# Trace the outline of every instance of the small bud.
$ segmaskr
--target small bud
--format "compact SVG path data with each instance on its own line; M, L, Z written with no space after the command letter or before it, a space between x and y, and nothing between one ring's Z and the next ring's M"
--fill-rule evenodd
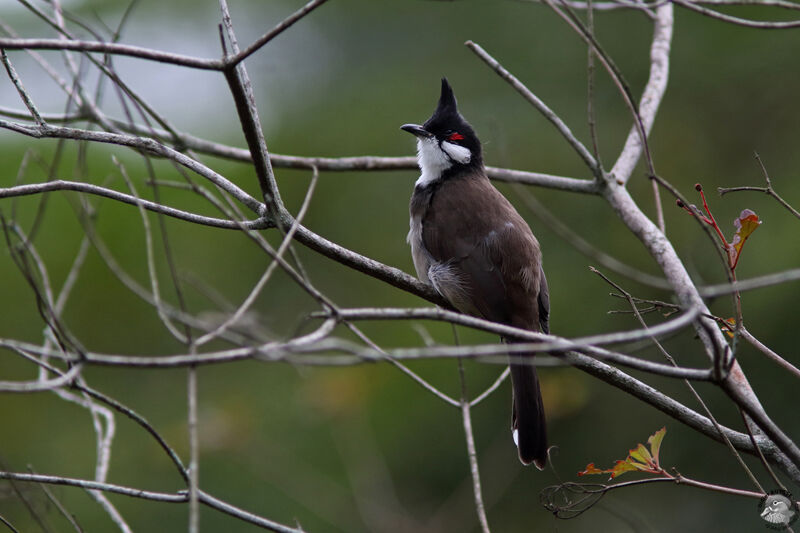
M677 200L676 201L676 205L680 208L684 208L685 206L683 202L679 199Z
M703 189L700 183L696 183L695 186L696 191L701 192L702 192Z

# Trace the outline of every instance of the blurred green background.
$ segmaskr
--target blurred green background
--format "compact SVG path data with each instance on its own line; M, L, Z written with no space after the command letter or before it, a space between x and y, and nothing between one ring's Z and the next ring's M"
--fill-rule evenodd
M331 0L247 61L269 147L275 153L313 156L412 155L414 142L398 126L426 119L434 107L442 74L453 84L461 110L483 139L487 164L585 178L586 168L552 127L462 44L469 38L481 45L550 105L586 143L586 47L547 7L522 1ZM245 362L200 368L201 486L213 495L268 518L312 531L478 531L460 415L389 364L329 368ZM798 134L800 130L798 32L742 29L677 9L668 90L651 135L655 169L693 200L695 182L703 183L722 228L731 236L733 220L744 207L754 209L765 223L746 245L737 273L741 279L799 266L798 221L765 195L739 192L719 199L715 187L763 184L753 151L759 152L780 194L800 206ZM540 371L555 465L544 473L520 466L508 431L510 404L508 383L472 411L489 521L494 531L762 531L757 501L676 486L656 485L612 493L584 515L570 521L555 520L538 502L543 487L573 480L588 462L609 466L662 426L667 426L661 462L693 478L755 491L727 450L633 398L568 367ZM416 171L323 173L305 223L327 239L413 273L407 244L407 205ZM49 393L2 396L0 456L5 469L91 478L96 440L88 412ZM129 292L91 249L63 319L88 350L120 354L183 354L150 307ZM607 313L625 307L587 266L596 264L558 237L505 186L501 186L540 237L551 294L551 332L567 337L636 327L630 315ZM118 57L115 64L122 76L178 128L203 138L245 146L223 76ZM182 285L188 306L195 313L220 312L199 287L210 287L235 304L242 301L267 266L267 258L240 233L165 221L178 272L198 283ZM88 369L84 373L89 384L140 412L188 461L185 370ZM141 0L124 29L122 42L208 57L219 55L217 2ZM529 188L557 217L598 248L642 270L658 274L653 261L599 198ZM118 415L109 482L152 490L175 491L184 487L165 455L137 425ZM428 305L422 301L296 246L313 283L342 307ZM640 12L598 12L596 33L638 96L648 76L651 23ZM796 283L745 293L743 303L747 329L791 361L796 361ZM35 241L55 288L62 285L84 234L73 209L74 194L52 194ZM133 207L92 199L98 209L97 230L121 265L142 284L148 285L141 218ZM32 293L3 245L0 261L0 336L41 343L43 327ZM740 347L739 360L771 416L792 436L800 431L793 381L749 346ZM109 156L119 157L143 194L151 198L143 159L122 148L90 145L83 174L75 145L67 142L55 175L125 188ZM279 339L295 333L316 303L279 272L253 306L262 334ZM665 195L667 232L698 284L724 282L724 271L712 246L698 226ZM601 71L597 76L595 102L602 160L611 167L632 122L614 86ZM26 150L33 149L45 162L28 164L25 181L44 182L57 142L33 140L2 130L0 187L13 185ZM185 529L188 507L110 495L136 532ZM303 4L296 1L230 2L240 44L250 42ZM364 331L383 347L420 346L426 333L440 343L453 343L451 327L432 323L362 323ZM43 112L63 112L65 99L27 56L15 51L9 55ZM115 526L81 489L56 487L52 490L87 531L111 531ZM90 24L117 25L125 3L75 0L65 6ZM51 37L54 33L20 5L4 2L0 18L24 37ZM426 361L409 365L450 395L459 394L458 372L453 361ZM1 484L0 514L25 532L40 530L10 486ZM309 185L309 172L277 170L283 200L296 212ZM741 416L716 388L700 385L698 389L720 422L741 430ZM690 367L707 364L691 331L665 342L678 361ZM257 197L255 175L249 166L206 157L205 162ZM57 532L70 529L35 485L17 485ZM468 386L473 397L496 378L502 366L466 363ZM35 368L7 350L0 357L0 379L33 379ZM204 531L248 531L257 529L205 508L200 522ZM186 191L162 190L162 199L170 205L215 215L209 206ZM647 213L654 213L650 187L640 167L629 186ZM682 383L634 374L697 409ZM41 199L30 197L16 200L17 222L28 231ZM639 297L669 299L670 295L603 271ZM165 298L175 303L159 232L157 260ZM22 108L10 81L0 81L0 106ZM493 342L495 337L460 329L461 342ZM122 117L116 95L108 88L103 109ZM169 164L155 163L159 179L181 179ZM712 302L712 312L732 317L730 298ZM781 17L749 7L733 12L742 16ZM766 488L774 485L754 460L747 459ZM42 55L63 71L62 57L52 51ZM0 210L9 217L13 202L3 199ZM653 349L635 352L659 361Z

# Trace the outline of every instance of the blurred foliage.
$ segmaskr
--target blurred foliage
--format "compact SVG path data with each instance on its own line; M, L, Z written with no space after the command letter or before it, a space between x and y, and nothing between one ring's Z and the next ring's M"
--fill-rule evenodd
M586 169L550 125L461 44L469 38L482 45L554 109L586 143L586 48L547 7L520 1L332 0L247 61L271 151L299 155L409 155L413 142L397 128L405 122L425 120L435 105L439 76L448 75L464 113L484 141L487 164L586 178ZM244 362L200 369L201 484L209 493L287 525L298 521L307 531L477 531L460 415L388 364L328 369ZM540 489L574 477L590 461L606 464L645 432L667 425L670 433L669 464L696 479L751 489L744 474L720 446L624 394L569 368L540 371L556 470L541 472L520 467L508 432L510 398L507 384L472 411L490 523L495 531L752 531L761 527L757 503L675 486L654 486L611 494L579 519L558 523L537 503ZM688 195L698 180L711 192L718 186L762 185L762 174L752 155L757 149L780 193L797 207L800 203L800 182L797 178L800 72L796 67L800 32L744 30L677 9L669 88L652 132L651 147L657 172ZM323 173L305 223L334 242L412 273L406 244L407 206L415 172ZM4 395L0 421L4 436L0 457L8 470L91 477L95 453L91 419L85 410L45 394ZM151 354L183 353L151 308L124 288L92 249L67 308L64 320L88 349L106 353ZM220 310L201 287L211 287L232 303L242 302L268 262L251 241L238 233L164 220L179 273L188 305L196 313ZM116 62L123 76L177 126L199 136L244 146L223 77L120 57ZM552 300L551 331L564 337L637 327L629 315L606 314L625 307L587 267L593 264L517 203L542 243ZM89 383L144 415L183 456L187 457L185 372L94 368L85 371ZM217 2L141 0L121 35L123 42L212 57L218 53ZM764 223L749 241L736 272L740 279L799 266L798 222L767 196L736 192L721 199L709 193L716 218L728 235L741 209L752 208ZM600 199L547 190L531 190L553 213L596 247L637 267L657 274L656 265ZM180 478L150 437L119 415L109 482L171 492L182 488ZM298 247L299 256L316 286L341 306L418 306L426 303ZM597 13L596 32L637 95L648 77L650 23L641 13ZM795 357L796 284L745 293L742 304L748 329L788 359ZM83 236L72 193L52 194L35 240L55 287L62 285ZM142 225L136 209L94 199L97 231L117 259L140 284L148 285ZM31 293L3 245L0 264L0 336L40 343L43 327ZM255 319L267 336L281 339L302 327L315 302L278 272L255 304ZM664 196L668 233L698 284L724 281L724 268L700 227ZM738 358L772 417L791 434L799 432L790 379L749 346L741 346ZM108 156L116 153L143 192L148 177L141 158L119 147L89 145L85 175L78 169L76 145L67 142L54 176L125 187ZM632 121L611 81L598 71L595 102L602 160L610 168ZM44 163L30 163L24 179L43 182L58 142L30 140L2 130L0 186L12 185L26 150L34 150ZM170 531L185 528L187 507L109 496L136 531ZM240 42L248 43L302 4L287 1L230 3ZM419 325L437 342L452 343L452 329L444 324L364 323L363 330L382 346L420 346ZM93 501L77 488L52 488L87 531L111 531L112 524ZM45 112L59 112L64 100L21 53L10 55ZM117 24L123 7L119 1L70 1L68 8L90 23ZM410 366L450 394L458 395L457 369L452 361L425 361ZM23 531L39 530L7 484L0 486L0 513ZM296 211L305 193L309 172L280 170L276 173L286 204ZM53 35L20 7L0 6L0 17L25 37ZM688 333L665 342L681 364L705 365L698 343ZM720 421L741 430L741 418L716 388L698 387ZM253 171L245 165L206 158L212 167L257 195ZM30 197L0 202L4 216L16 209L18 223L28 231L42 199ZM58 531L68 527L35 485L17 485ZM469 363L466 367L471 395L491 384L502 367ZM36 370L7 351L0 359L1 379L32 379ZM247 531L255 529L205 508L200 521L205 531ZM169 204L210 214L207 204L185 192L161 188L161 198ZM681 382L646 377L653 386L697 408ZM653 213L650 185L640 170L629 185L648 213ZM669 299L669 295L606 273L639 297ZM166 299L176 301L161 246L157 260ZM0 82L1 105L21 107L10 83ZM722 297L710 307L718 315L733 316L731 299ZM460 330L461 342L493 342L493 336ZM158 179L181 179L168 163L156 163ZM112 111L117 104L111 90L105 96ZM636 353L658 358L651 348ZM60 66L58 54L45 55Z

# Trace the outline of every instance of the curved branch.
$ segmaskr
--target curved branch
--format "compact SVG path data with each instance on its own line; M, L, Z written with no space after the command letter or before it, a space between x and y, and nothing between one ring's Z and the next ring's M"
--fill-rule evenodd
M63 180L54 180L49 182L21 185L5 188L0 188L0 199L39 194L55 191L73 191L95 195L111 199L135 206L141 206L148 210L178 219L208 226L229 229L239 229L243 226L250 229L264 229L272 226L266 219L259 219L241 222L205 216L177 209L114 190L88 183Z
M704 297L713 297L751 290L781 284L790 281L795 281L800 280L800 269L792 269L786 271L765 275L744 280L737 280L732 283L726 283L704 286L699 289L700 294Z
M236 53L225 61L227 66L236 65L251 55L309 13L327 1L328 0L312 0L282 21L271 30L258 39L242 51Z
M418 162L415 156L392 157L388 156L307 157L269 153L269 159L274 168L283 168L328 171L349 171L418 170ZM120 121L112 120L113 124L123 130L142 135L153 135L166 142L176 139L180 144L179 148L188 148L198 152L243 162L252 163L252 158L249 150L214 142L184 133L177 133L175 137L171 133L139 125L133 125ZM592 180L567 177L541 173L487 166L486 170L489 177L499 181L521 183L566 191L593 194L598 193L598 184ZM12 110L4 111L25 118L26 113L16 113ZM84 118L72 116L73 121Z
M69 384L78 377L82 369L82 363L77 363L69 371L54 378L24 382L10 381L0 381L0 392L26 393L31 392L37 392L51 390L63 387Z
M232 182L206 166L182 153L167 146L151 138L119 134L53 126L46 124L34 126L0 120L0 127L38 139L45 138L59 138L88 141L124 146L144 151L148 153L167 158L185 167L210 181L231 195L248 208L260 216L264 215L264 205Z
M605 363L587 357L577 358L570 354L572 364L587 373L623 391L652 406L673 418L718 442L724 442L717 427L706 417L646 384ZM765 456L782 467L787 474L796 482L800 482L800 472L794 464L785 457L774 443L764 438L758 438L758 444ZM721 430L737 450L756 455L749 434L738 432L724 426L720 425Z
M642 126L646 135L650 132L657 112L666 90L669 76L669 58L673 29L673 10L671 5L667 4L657 8L650 54L651 64L649 78L641 97L638 110ZM642 154L643 148L639 127L635 124L629 133L624 146L611 171L614 178L624 183L628 181L632 174L634 169Z
M539 343L538 350L543 351L553 350L558 351L577 349L587 346L633 342L670 333L691 324L699 315L699 308L694 308L673 319L648 328L588 336L571 339L526 330L443 309L419 308L404 309L400 308L363 308L359 309L338 309L338 316L347 320L385 320L408 319L426 319L444 321L469 327L524 341ZM506 350L512 348L507 345Z
M296 240L306 246L337 262L390 284L400 289L425 299L437 305L449 308L450 306L433 287L422 282L399 269L381 263L343 247L318 235L302 225L297 225ZM282 221L284 227L292 227L294 221L289 217Z
M689 2L682 0L670 0L680 6L708 17L750 28L765 29L788 29L800 27L800 20L786 21L756 21L733 16L725 14L697 5L693 2Z
M97 52L105 54L127 56L187 67L205 70L223 70L223 63L219 60L215 60L199 58L136 46L116 43L91 41L60 39L35 39L9 38L1 37L0 42L0 48L11 50L30 50L34 49L47 50L65 50L89 52Z
M643 213L625 188L612 182L604 191L604 196L626 225L642 242L657 262L672 286L681 304L687 307L699 307L703 315L710 314L697 289L669 240ZM773 440L795 465L800 467L800 450L767 415L737 361L733 360L730 370L722 384L732 399L747 411L765 433ZM730 353L730 349L721 332L712 320L702 316L694 323L697 333L712 363L716 362L721 354Z
M583 160L592 172L598 175L600 170L597 162L589 151L575 136L570 129L557 114L553 111L520 81L479 45L470 40L464 44L471 50L530 103L546 118L551 122Z
M188 494L184 491L177 493L169 493L149 491L120 485L66 477L40 474L8 472L0 471L0 479L78 487L88 490L95 490L114 493L132 497L167 503L185 503L189 501ZM302 529L291 528L278 523L245 511L216 498L203 491L198 492L199 501L212 508L279 533L303 533Z

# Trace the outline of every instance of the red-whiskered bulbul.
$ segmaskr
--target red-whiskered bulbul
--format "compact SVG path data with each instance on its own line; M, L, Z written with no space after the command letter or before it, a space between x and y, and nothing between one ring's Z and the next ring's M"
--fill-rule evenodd
M438 107L424 125L406 124L400 128L416 136L421 175L416 182L410 205L410 231L407 238L419 280L431 285L456 309L467 314L531 331L548 333L549 305L548 287L542 267L540 246L528 225L511 204L490 182L483 164L481 144L470 124L458 112L455 96L447 80L443 77ZM545 419L537 373L533 364L516 364L512 362L512 433L522 463L544 468L547 458L547 447ZM515 342L514 338L503 338L507 342Z

